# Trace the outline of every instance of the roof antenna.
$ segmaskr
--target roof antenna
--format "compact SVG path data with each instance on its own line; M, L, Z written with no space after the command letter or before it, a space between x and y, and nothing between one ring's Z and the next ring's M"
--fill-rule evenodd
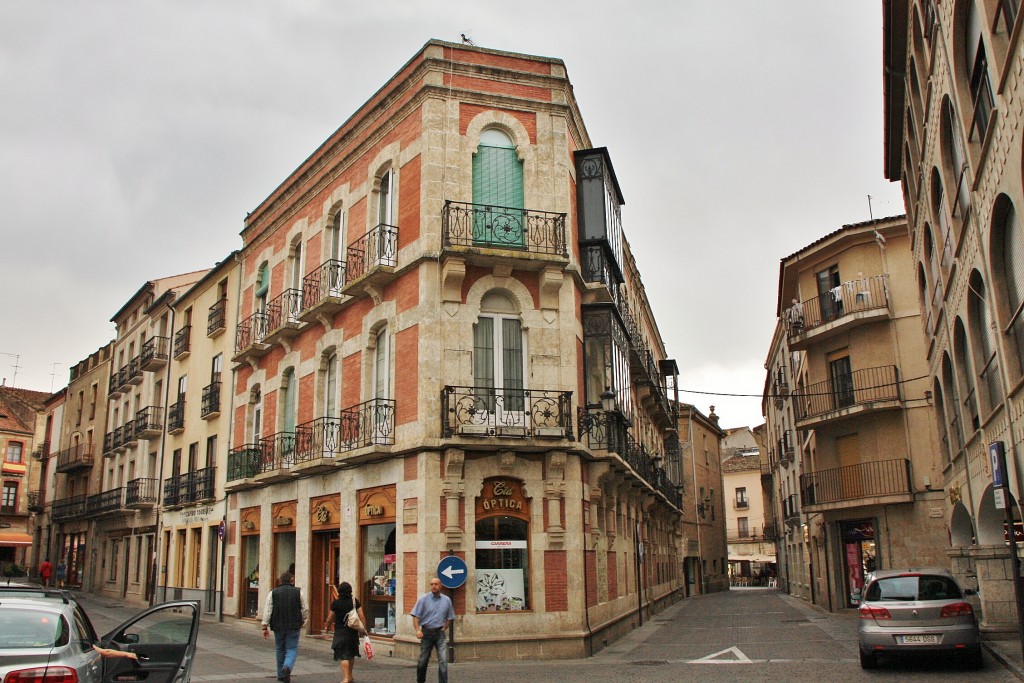
M867 196L869 211L869 216L870 220L873 220L872 202L871 204L872 197L869 193Z
M16 387L16 382L17 372L20 367L19 363L20 359L20 354L16 354L7 352L0 352L0 355L3 355L15 358L13 365L14 373L13 372L11 387Z
M51 378L50 393L53 394L53 384L56 373L56 368L60 363L55 362L51 364L52 370L50 374Z

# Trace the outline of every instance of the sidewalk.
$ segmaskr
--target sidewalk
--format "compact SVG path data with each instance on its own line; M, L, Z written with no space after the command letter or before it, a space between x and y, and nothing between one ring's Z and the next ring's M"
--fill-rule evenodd
M1024 656L1022 652L1021 637L1016 633L982 633L983 644L993 658L1002 664L1019 679L1024 681Z

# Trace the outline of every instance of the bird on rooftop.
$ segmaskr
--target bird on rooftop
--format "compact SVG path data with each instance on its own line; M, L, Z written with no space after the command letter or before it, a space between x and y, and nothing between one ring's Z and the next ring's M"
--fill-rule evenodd
M474 41L464 33L459 34L461 35L462 43L474 46L476 45Z

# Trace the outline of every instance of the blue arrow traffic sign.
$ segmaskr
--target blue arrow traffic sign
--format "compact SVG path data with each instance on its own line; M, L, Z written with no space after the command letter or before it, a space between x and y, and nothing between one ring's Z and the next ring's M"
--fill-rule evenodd
M451 589L459 588L465 583L467 576L467 566L464 560L454 555L450 555L443 558L438 564L437 571L438 577L444 587Z

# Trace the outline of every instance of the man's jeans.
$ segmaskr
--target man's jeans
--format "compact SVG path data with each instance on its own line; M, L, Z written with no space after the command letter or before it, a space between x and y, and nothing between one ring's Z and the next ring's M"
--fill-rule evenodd
M448 652L446 635L443 629L436 630L423 628L423 637L421 641L421 651L417 665L417 683L426 683L427 669L432 651L436 648L438 660L439 683L448 683Z
M283 674L283 667L287 666L289 670L293 670L296 662L300 631L296 629L294 630L282 630L274 632L276 649L277 678L281 678Z

